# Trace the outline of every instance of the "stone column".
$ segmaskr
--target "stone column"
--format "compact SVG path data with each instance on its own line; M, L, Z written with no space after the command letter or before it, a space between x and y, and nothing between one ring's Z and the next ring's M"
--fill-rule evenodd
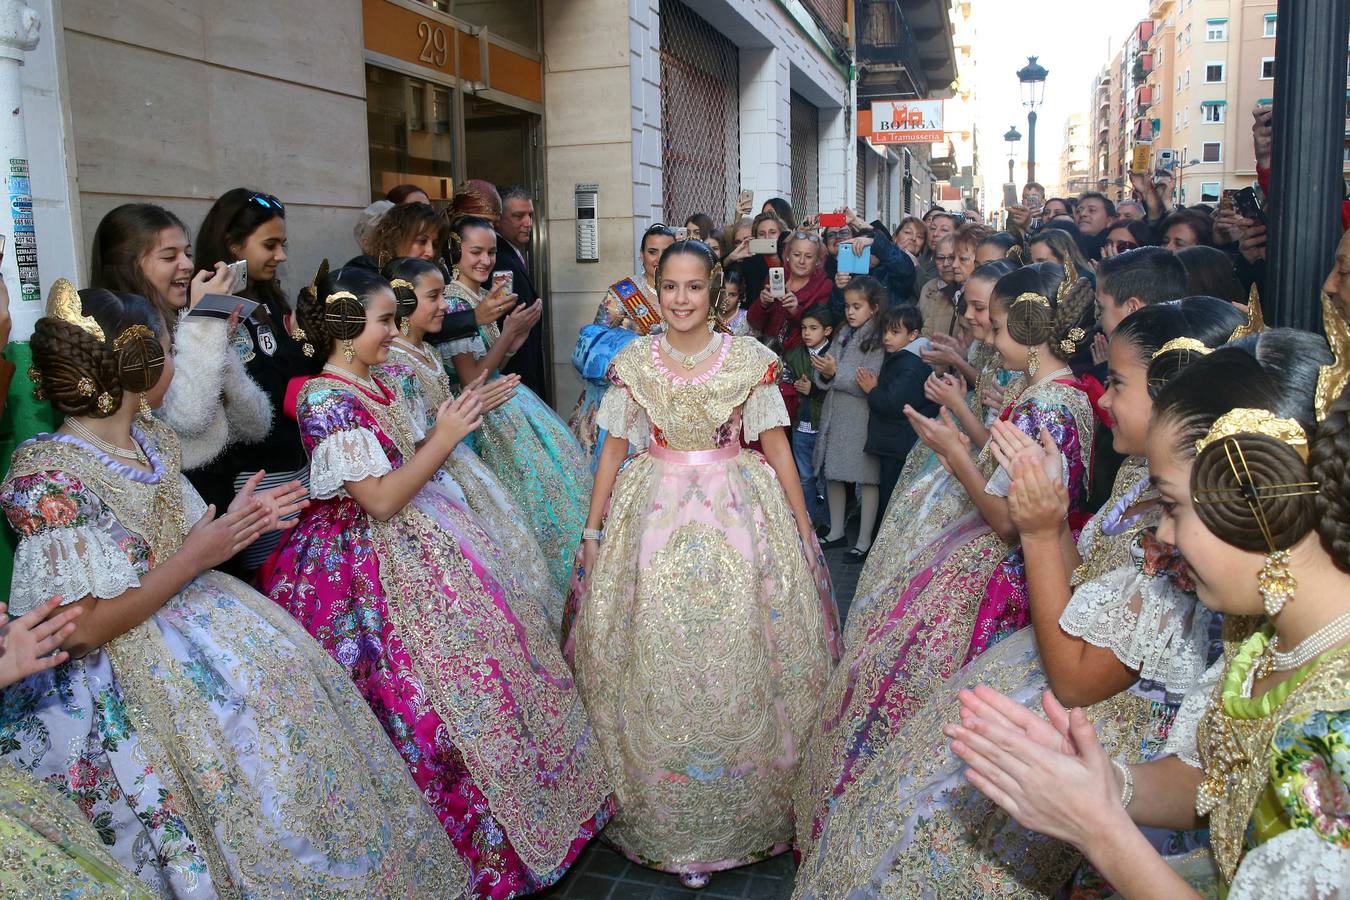
M1344 191L1342 171L1345 67L1350 0L1279 0L1273 128L1274 132L1271 189L1266 211L1270 229L1267 251L1266 291L1262 301L1266 319L1273 325L1320 331L1320 285L1330 269L1340 232L1340 212Z
M37 12L20 0L0 0L0 111L0 162L5 178L7 215L0 215L0 231L6 244L0 274L9 290L11 314L14 320L12 336L26 338L43 309L38 267L36 234L34 225L27 144L23 112L23 90L21 72L25 54L37 47L41 22Z
M772 48L741 48L740 53L740 89L741 186L755 191L751 215L757 214L766 200L775 197L791 198L790 105L790 74L786 52Z

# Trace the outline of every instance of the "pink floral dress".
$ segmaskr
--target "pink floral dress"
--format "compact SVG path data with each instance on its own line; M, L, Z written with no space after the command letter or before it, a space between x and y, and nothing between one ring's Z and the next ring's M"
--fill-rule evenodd
M439 470L406 507L385 522L369 517L343 484L393 472L410 459L421 436L406 402L412 372L401 366L376 372L380 395L330 375L310 380L300 393L296 412L310 461L313 504L267 566L264 584L272 599L286 609L345 667L406 762L414 779L468 866L473 894L500 899L535 892L557 881L613 813L609 781L591 728L546 616L506 552L494 542L445 468Z

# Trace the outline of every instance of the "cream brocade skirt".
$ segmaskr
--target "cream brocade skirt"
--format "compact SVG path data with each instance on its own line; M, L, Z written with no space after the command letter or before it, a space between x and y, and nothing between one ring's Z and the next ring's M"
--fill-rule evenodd
M733 447L682 454L655 445L628 465L617 480L601 548L569 636L578 686L615 780L619 811L604 836L641 863L670 871L715 871L762 859L787 849L792 840L791 792L800 753L838 650L838 627L829 580L814 544L808 560L775 472L759 454Z

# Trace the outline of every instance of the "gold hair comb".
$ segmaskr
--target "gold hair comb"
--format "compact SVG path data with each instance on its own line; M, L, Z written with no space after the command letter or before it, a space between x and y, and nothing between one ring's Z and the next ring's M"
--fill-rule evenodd
M1190 337L1179 337L1168 341L1152 354L1151 359L1156 359L1166 353L1177 350L1197 353L1201 355L1207 355L1213 351L1200 341Z
M1321 367L1315 392L1315 407L1317 422L1324 421L1332 406L1344 391L1350 378L1350 326L1336 308L1329 294L1322 292L1324 330L1333 355L1333 362Z
M77 291L72 283L66 279L60 277L53 284L49 292L46 315L66 322L86 332L100 342L106 342L106 335L94 317L83 314L81 302Z
M1017 296L1014 300L1012 305L1016 305L1025 302L1030 302L1035 303L1049 309L1051 305L1049 299L1043 295L1033 292L1026 292Z
M144 338L155 341L155 336L151 330L143 324L134 324L122 332L113 342L113 351L120 351L128 344L137 339Z
M1228 339L1230 343L1244 337L1262 332L1266 330L1258 285L1253 284L1249 294L1249 299L1247 311L1247 320L1235 329Z
M414 285L410 282L401 278L395 278L390 282L391 288L396 290L401 289L414 290Z
M1205 436L1196 441L1197 454L1218 440L1246 433L1263 435L1282 442L1293 448L1306 463L1309 454L1307 434L1299 422L1291 418L1278 417L1266 410L1247 408L1236 408L1219 417L1213 424Z

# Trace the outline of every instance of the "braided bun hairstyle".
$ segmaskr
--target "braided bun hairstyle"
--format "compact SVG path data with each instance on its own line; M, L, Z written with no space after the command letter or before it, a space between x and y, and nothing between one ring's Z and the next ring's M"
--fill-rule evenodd
M1154 425L1165 424L1175 429L1177 454L1184 459L1194 457L1190 485L1197 515L1209 530L1230 545L1261 554L1290 548L1318 526L1321 500L1308 486L1316 480L1300 453L1286 441L1260 433L1244 432L1210 442L1197 454L1196 442L1206 436L1219 417L1237 409L1261 410L1276 418L1296 420L1307 435L1317 434L1312 401L1319 367L1331 360L1325 342L1314 334L1279 328L1251 336L1193 363L1162 389L1155 403Z
M1227 343L1232 331L1244 322L1243 316L1230 304L1212 297L1197 296L1147 306L1124 319L1112 335L1112 340L1127 343L1133 351L1139 363L1147 369L1149 392L1155 398L1160 390L1186 367L1204 358L1206 354L1190 344L1194 342L1209 350L1217 349ZM1163 346L1174 345L1180 340L1185 340L1186 346L1171 346L1161 353Z
M1023 267L1003 277L996 283L993 297L1008 310L1007 330L1010 337L1024 346L1033 347L1046 343L1058 359L1065 360L1074 354L1091 329L1095 298L1090 282L1083 278L1067 282L1064 268L1056 263L1045 262ZM1048 302L1018 298L1028 294L1043 298Z
M105 335L103 340L65 319L47 315L39 319L30 342L39 390L65 415L104 418L119 410L125 393L143 393L153 387L162 376L166 358L160 340L164 330L162 317L151 302L138 294L119 294L99 288L77 292L81 315L93 319Z
M1311 442L1309 466L1313 479L1321 485L1321 492L1314 498L1319 536L1323 547L1342 571L1350 572L1350 463L1350 389L1347 389L1332 406L1326 418L1320 423L1315 439Z
M313 345L317 359L324 360L330 357L337 342L354 339L364 330L366 322L366 305L368 297L377 291L390 289L389 283L379 274L360 267L345 267L330 271L326 259L321 265L312 290L303 290L298 297L296 316L309 344Z
M382 275L390 282L396 301L396 317L400 322L413 314L419 301L414 289L418 279L433 272L444 275L439 266L433 262L417 257L401 257L391 260L383 269Z

